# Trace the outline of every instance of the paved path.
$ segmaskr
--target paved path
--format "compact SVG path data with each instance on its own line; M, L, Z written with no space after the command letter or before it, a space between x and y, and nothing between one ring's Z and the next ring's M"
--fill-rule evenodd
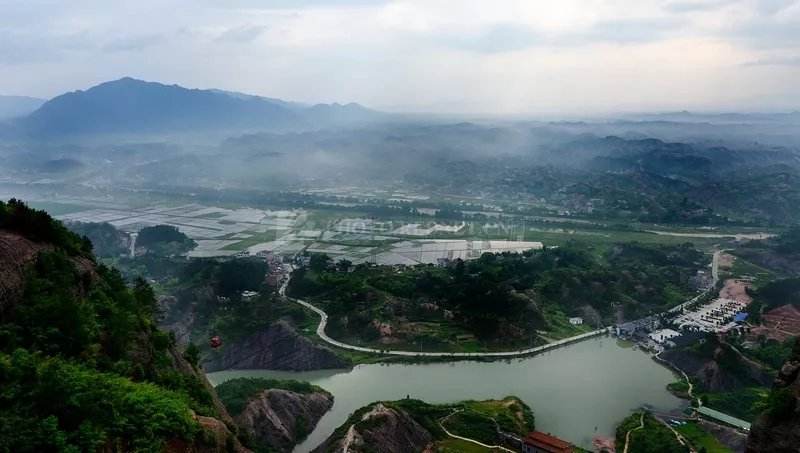
M424 352L393 350L385 350L358 346L342 342L329 337L325 331L329 316L321 309L303 300L287 297L285 292L292 274L287 278L278 290L281 295L311 310L320 316L320 322L317 327L316 334L325 342L336 347L353 351L394 356L416 357L451 358L506 358L532 355L597 336L611 332L611 328L604 328L579 335L555 341L547 344L529 348L509 351L495 352L475 352L471 353L461 352ZM717 270L720 251L716 251L713 256L712 263L712 275L715 286L717 281ZM671 309L670 312L677 312L684 306L695 301L705 293Z
M630 436L633 431L639 430L644 428L644 413L643 413L641 414L640 415L640 424L638 427L631 429L626 433L625 442L624 452L622 453L628 453L628 451L630 443Z
M443 422L450 417L458 413L464 411L460 409L456 410L439 421L439 425L446 434L450 437L472 443L488 449L501 450L506 451L512 453L516 453L515 451L499 445L491 445L485 444L476 440L456 435L448 431L444 426Z
M683 308L695 302L702 297L708 294L709 291L714 291L718 282L719 278L718 270L719 268L719 260L721 251L716 251L713 253L711 266L712 282L711 287L707 290L691 299L672 308L668 310L668 313L680 313Z
M279 290L280 294L297 303L311 310L320 316L320 322L317 327L316 334L325 342L339 348L360 352L397 356L414 357L459 358L490 358L517 357L535 354L604 334L609 332L609 329L605 328L556 341L540 346L512 351L490 352L424 352L393 350L385 350L358 346L345 343L334 339L328 336L325 331L329 316L321 309L301 299L290 298L284 295L289 281L288 277Z

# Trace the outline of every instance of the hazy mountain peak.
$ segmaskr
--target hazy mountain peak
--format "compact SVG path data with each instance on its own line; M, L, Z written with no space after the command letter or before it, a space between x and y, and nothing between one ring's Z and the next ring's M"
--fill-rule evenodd
M211 130L298 130L374 120L378 114L355 103L307 106L270 98L211 89L191 89L180 86L140 80L129 76L96 85L83 91L74 91L58 96L47 102L20 123L28 133L47 136L116 133L203 132Z

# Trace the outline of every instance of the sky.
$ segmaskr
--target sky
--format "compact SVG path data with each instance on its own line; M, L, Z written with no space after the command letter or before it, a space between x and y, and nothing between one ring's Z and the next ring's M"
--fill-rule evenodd
M382 110L473 114L582 114L653 111L784 111L800 109L800 0L451 0L135 0L0 0L0 94L48 97L126 76L196 88L217 88L304 102L357 102Z

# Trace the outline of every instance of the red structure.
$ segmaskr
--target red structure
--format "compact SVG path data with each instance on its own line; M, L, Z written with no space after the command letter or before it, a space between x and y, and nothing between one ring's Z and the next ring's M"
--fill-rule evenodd
M210 338L209 344L212 348L216 349L222 345L222 341L220 337L221 336L214 336Z
M570 443L548 434L537 431L535 431L528 434L523 440L522 453L572 453L573 449Z

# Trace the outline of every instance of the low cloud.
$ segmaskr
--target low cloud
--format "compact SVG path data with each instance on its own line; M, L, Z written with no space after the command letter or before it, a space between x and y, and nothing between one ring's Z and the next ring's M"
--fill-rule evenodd
M742 66L748 67L767 66L793 66L800 67L800 55L795 56L773 57L759 59L743 63L742 62Z
M112 52L131 51L139 51L162 43L166 41L165 36L158 34L147 34L143 35L130 36L114 39L103 46L103 50Z
M243 43L252 42L264 33L269 28L261 25L247 25L245 26L235 27L227 30L218 36L216 40L220 42L237 43Z

